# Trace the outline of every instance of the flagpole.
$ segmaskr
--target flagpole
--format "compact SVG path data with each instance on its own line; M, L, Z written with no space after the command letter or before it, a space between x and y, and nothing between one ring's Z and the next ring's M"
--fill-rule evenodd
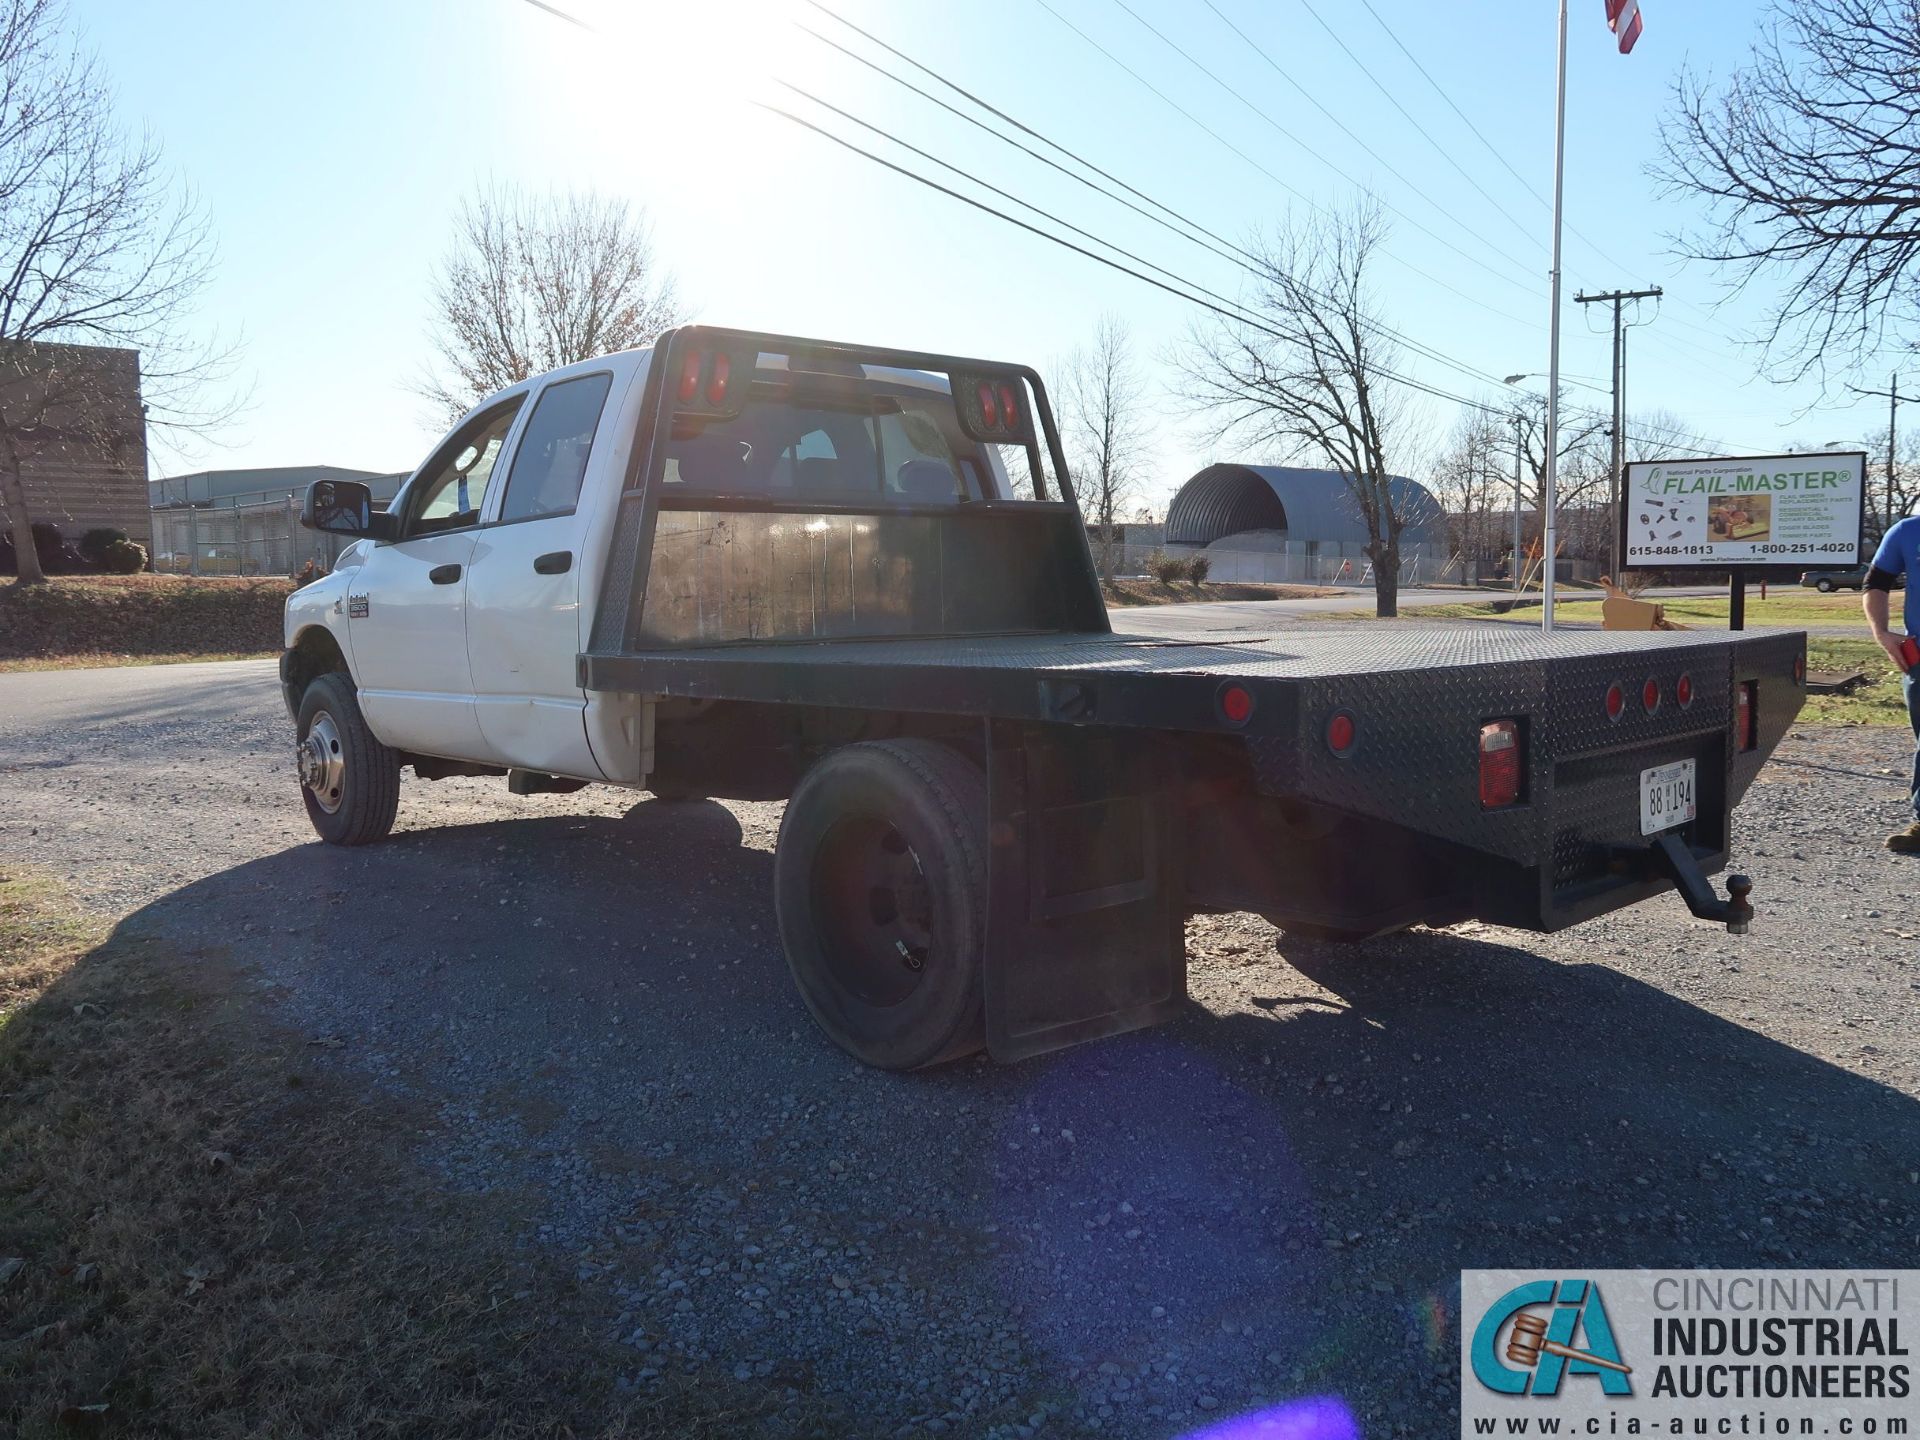
M1542 626L1545 633L1554 630L1555 602L1557 445L1560 347L1561 267L1568 0L1560 0L1558 23L1558 72L1556 114L1551 290L1549 385L1546 415L1544 485L1542 505L1544 568Z

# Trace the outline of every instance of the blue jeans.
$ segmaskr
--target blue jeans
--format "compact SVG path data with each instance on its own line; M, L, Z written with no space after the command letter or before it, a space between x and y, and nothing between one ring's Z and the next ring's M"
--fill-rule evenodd
M1910 781L1910 800L1916 819L1920 821L1920 685L1916 684L1916 673L1910 671L1903 675L1903 693L1916 743L1912 777Z

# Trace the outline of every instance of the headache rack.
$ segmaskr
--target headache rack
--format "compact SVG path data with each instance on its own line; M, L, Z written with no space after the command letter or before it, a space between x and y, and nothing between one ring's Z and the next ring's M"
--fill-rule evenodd
M642 427L622 488L612 547L587 651L580 659L582 685L600 689L607 659L693 646L1022 633L1111 634L1092 557L1043 383L1029 367L962 357L707 327L683 327L660 337L645 385ZM758 488L731 493L724 478L695 487L668 478L669 452L703 430L723 432L757 401L773 407L803 384L822 396L823 410L850 403L835 394L891 384L868 367L942 379L945 393L920 387L921 396L951 407L958 492L949 499L925 492L809 495ZM990 449L1023 464L1032 491L1023 497L988 492L982 456Z

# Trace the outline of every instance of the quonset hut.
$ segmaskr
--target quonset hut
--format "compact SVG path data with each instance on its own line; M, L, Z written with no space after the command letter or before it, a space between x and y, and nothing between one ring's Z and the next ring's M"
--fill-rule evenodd
M1167 514L1165 549L1178 554L1208 553L1212 578L1220 580L1323 583L1343 578L1357 581L1366 570L1367 523L1344 476L1333 470L1220 463L1199 471L1172 497ZM1445 511L1426 488L1406 477L1391 477L1388 490L1404 523L1401 540L1403 582L1436 574L1447 559L1447 529Z

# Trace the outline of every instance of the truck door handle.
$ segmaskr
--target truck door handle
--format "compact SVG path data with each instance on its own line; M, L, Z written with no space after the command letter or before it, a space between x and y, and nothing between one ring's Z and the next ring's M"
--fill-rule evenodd
M428 578L435 585L446 585L455 583L459 580L463 570L459 563L438 566L430 570Z
M548 575L564 574L570 570L573 558L570 551L557 551L544 554L534 559L533 566L536 573Z

